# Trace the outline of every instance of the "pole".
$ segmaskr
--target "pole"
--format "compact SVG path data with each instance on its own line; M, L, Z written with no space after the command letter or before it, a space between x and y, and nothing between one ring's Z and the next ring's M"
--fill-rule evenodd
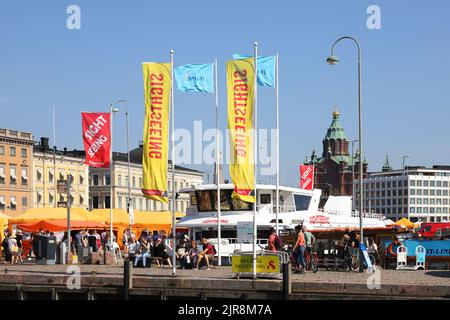
M276 70L275 68L276 86L275 90L276 92L276 232L279 237L279 219L278 221L279 213L279 155L280 151L279 142L279 63L278 65L279 57L277 52L276 57Z
M56 148L57 150L56 143L56 137L55 118L55 109L53 105L53 163L54 171L53 175L54 183L54 193L53 200L55 209L57 206L57 200L56 202L57 196L57 187L56 168Z
M113 253L114 252L113 245L113 193L113 104L110 104L110 132L111 136L110 155L110 249ZM106 249L105 251L105 262L106 260Z
M69 264L71 252L71 226L70 221L71 217L70 213L71 205L71 194L70 192L71 182L69 177L68 176L66 181L67 195L67 231L68 229L67 237L68 241L67 262Z
M216 126L216 172L217 194L217 205L218 227L218 248L217 252L218 256L218 265L220 266L222 265L221 260L221 211L220 178L220 164L219 135L219 110L218 87L218 82L217 63L217 59L215 59L214 64L214 78L215 92Z
M335 41L333 45L331 51L331 57L334 57L334 49L337 43L344 39L348 39L353 41L357 45L358 53L358 122L359 126L358 130L359 140L359 190L359 204L360 230L360 239L362 243L364 243L363 222L363 202L364 198L363 181L363 166L362 157L363 153L362 144L362 83L362 59L361 48L360 44L356 38L349 36L344 36ZM363 257L360 251L360 266L364 266L363 265ZM338 61L334 60L332 64L336 64ZM363 268L360 267L360 272L363 272Z
M176 256L175 252L176 248L176 227L175 204L175 196L176 192L175 187L175 155L174 146L175 148L174 129L175 122L174 119L174 92L173 77L174 55L174 50L170 50L171 79L171 100L170 98L171 104L171 125L172 133L171 131L172 139L171 155L172 159L172 236L173 240L172 249L172 272L173 276L176 276Z
M130 152L129 133L129 121L128 112L126 112L126 119L127 139L127 146L128 166L128 195L127 210L130 218L132 207L131 209L132 204L131 199L131 185L130 181L131 177L130 162ZM129 229L129 237L131 238L132 227L130 222Z
M254 188L255 202L253 208L253 278L255 279L257 278L256 269L257 259L256 255L257 237L257 225L256 221L257 207L257 150L257 66L258 48L258 44L256 41L254 44L254 96L254 113L253 117L254 123L254 142L253 140L254 148Z

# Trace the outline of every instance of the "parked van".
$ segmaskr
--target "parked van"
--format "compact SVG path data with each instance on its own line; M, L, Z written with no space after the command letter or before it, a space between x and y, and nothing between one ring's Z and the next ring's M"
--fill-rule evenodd
M446 238L450 236L450 222L444 222L442 223L422 223L422 224L418 232L419 237L426 238Z

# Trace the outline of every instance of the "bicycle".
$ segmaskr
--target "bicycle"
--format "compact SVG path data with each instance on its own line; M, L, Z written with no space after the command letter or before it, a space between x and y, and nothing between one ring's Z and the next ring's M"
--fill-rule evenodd
M313 251L312 252L312 248L307 248L307 250L305 250L305 260L306 270L309 270L315 273L318 271L318 266L319 264L317 252ZM311 258L312 256L312 260Z

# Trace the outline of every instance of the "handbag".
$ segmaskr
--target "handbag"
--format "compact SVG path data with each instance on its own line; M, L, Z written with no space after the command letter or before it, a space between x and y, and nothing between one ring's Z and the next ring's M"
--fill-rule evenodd
M10 251L12 253L18 253L18 246L11 246Z

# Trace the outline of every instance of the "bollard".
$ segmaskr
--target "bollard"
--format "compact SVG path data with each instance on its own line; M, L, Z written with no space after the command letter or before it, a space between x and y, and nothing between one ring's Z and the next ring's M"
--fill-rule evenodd
M133 270L132 265L132 261L131 261L127 258L124 262L124 298L125 300L129 300L129 290L132 289L132 276Z
M287 262L282 264L282 268L283 282L282 287L283 285L283 300L289 300L289 296L291 292L290 273L291 272L290 265L289 261Z

